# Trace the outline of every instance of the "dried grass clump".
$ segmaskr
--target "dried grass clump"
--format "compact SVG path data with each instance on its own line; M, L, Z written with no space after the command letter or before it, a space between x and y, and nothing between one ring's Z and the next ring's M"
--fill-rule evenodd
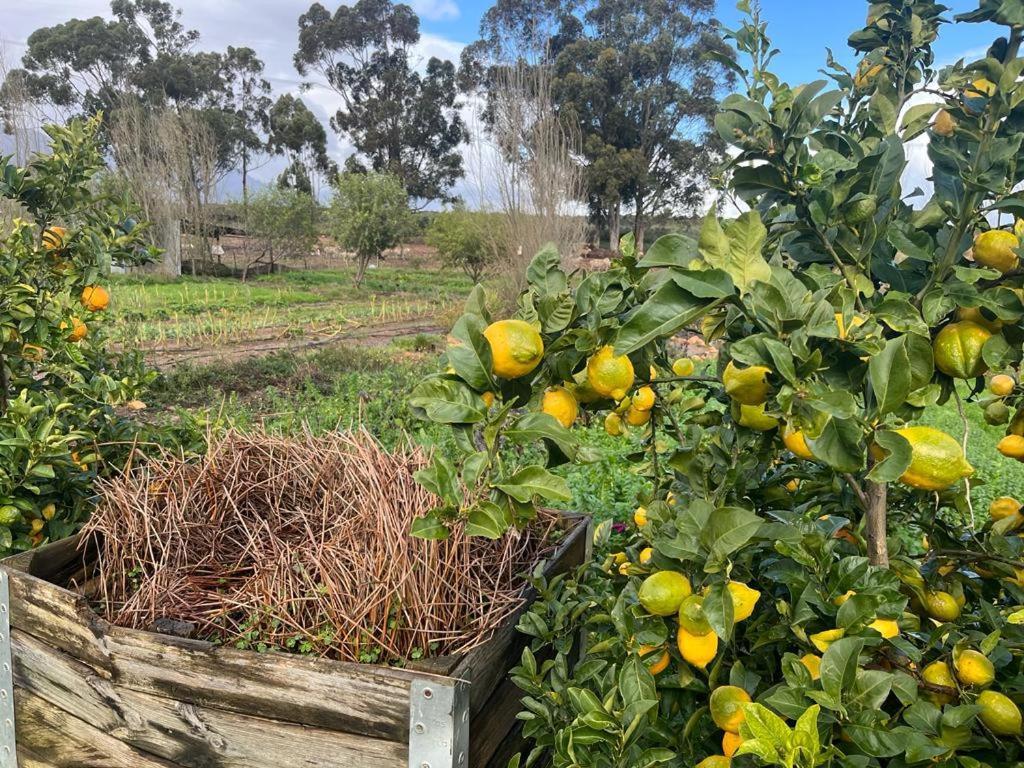
M464 652L486 641L524 602L521 575L550 552L550 534L559 522L551 512L530 530L493 542L456 532L445 542L428 542L409 536L411 521L437 502L412 476L427 460L420 448L388 453L366 432L294 439L268 435L231 433L212 443L204 459L189 462L166 455L101 486L101 503L85 531L84 545L98 547L99 610L114 624L145 629L164 619L195 624L196 635L246 647L287 649L351 661L388 661Z

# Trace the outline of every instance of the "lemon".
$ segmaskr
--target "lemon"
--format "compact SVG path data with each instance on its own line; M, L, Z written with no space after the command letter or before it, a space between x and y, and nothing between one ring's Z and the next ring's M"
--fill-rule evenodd
M684 627L679 627L677 633L677 647L682 657L688 664L704 670L710 662L716 657L718 648L718 636L712 631L702 635L696 635L689 632Z
M988 329L971 321L958 321L945 326L936 336L933 343L933 349L936 367L944 373L954 378L965 379L977 378L987 370L987 366L982 356L982 350L985 344L993 335Z
M810 635L809 640L820 652L824 653L832 643L844 637L846 631L837 627L836 629L826 630Z
M880 634L883 638L890 639L899 635L900 631L897 621L892 619L887 619L877 618L867 626Z
M863 325L866 321L864 317L855 314L851 319L849 329L846 326L843 313L837 311L835 318L839 333L839 337L842 341L847 339L849 330L859 327Z
M679 377L687 377L692 375L695 371L695 362L689 358L683 357L674 361L672 365L672 370L675 375Z
M782 439L784 444L788 450L798 457L806 460L810 460L814 458L813 454L809 449L804 432L795 428L791 425L787 425L782 431Z
M871 64L866 60L861 62L853 79L855 87L862 90L867 88L874 79L884 70L884 66L880 64Z
M853 590L848 590L847 592L834 598L833 604L840 607L852 597L856 595L856 592Z
M807 668L813 680L816 680L820 679L820 669L822 658L816 654L808 653L800 658L800 662Z
M638 559L640 564L645 565L649 563L653 556L653 549L650 547L646 547L639 552Z
M91 285L83 289L80 296L80 302L88 311L95 312L104 310L109 306L110 298L109 293L102 287L98 285Z
M639 600L644 609L652 615L665 616L670 616L677 613L684 599L693 593L689 579L685 575L672 571L660 571L647 577L641 585L638 594Z
M733 756L739 747L745 740L737 734L736 734L727 731L723 733L722 744L723 756L730 758Z
M985 78L980 78L973 81L969 87L965 89L965 96L969 98L989 98L995 94L997 87L993 82Z
M1024 437L1017 435L1007 435L998 442L997 446L997 450L1003 455L1009 458L1013 458L1019 461L1024 461Z
M642 527L646 525L648 521L646 507L640 506L634 511L633 518L634 522L638 527Z
M948 664L940 659L925 666L922 672L922 679L930 685L942 687L950 689L950 693L928 692L927 697L938 706L949 703L955 699L956 684Z
M656 381L658 378L658 371L653 364L649 366L649 381Z
M1011 376L1004 374L999 374L991 378L989 385L989 391L998 397L1006 397L1013 393L1016 386L1016 382Z
M492 323L484 331L484 335L490 345L492 354L492 370L495 376L506 379L515 379L531 373L542 361L544 348L543 341L538 331L530 324L521 320L507 319Z
M1014 233L1003 230L989 230L978 235L975 240L973 250L974 258L976 262L984 266L993 268L1005 274L1016 269L1019 263L1019 258L1015 252L1020 246L1020 241Z
M916 489L934 491L943 490L972 475L974 470L965 458L961 445L951 436L937 429L926 426L914 426L895 430L910 443L912 453L910 466L899 479L903 483Z
M670 656L667 650L662 647L662 654L659 656L654 653L660 648L655 646L641 645L639 649L639 654L648 666L649 670L653 675L657 675L668 667L670 660Z
M936 116L933 125L933 130L938 136L947 137L954 135L957 125L955 120L946 109L940 109Z
M542 411L552 416L565 428L571 427L578 415L579 410L577 402L572 394L565 387L554 387L545 392L542 401Z
M766 414L764 404L753 406L740 404L737 408L739 413L734 417L740 425L756 431L770 431L776 428L780 425L780 421L774 417Z
M1022 716L1019 708L1011 699L1001 693L993 691L984 691L978 697L975 703L982 708L979 716L983 723L995 734L1001 736L1020 736L1022 725Z
M606 433L612 436L620 436L624 434L625 430L620 416L614 412L610 412L606 417L604 422L604 426Z
M727 685L715 688L709 699L709 708L714 723L723 730L732 733L739 733L740 726L745 718L744 706L751 702L751 698L745 690L736 686Z
M729 768L731 764L731 761L729 757L718 755L713 755L706 758L697 764L696 768Z
M631 569L631 564L627 562L619 565L618 570L619 575L624 576L629 576Z
M631 406L625 413L625 421L632 426L642 426L648 423L651 418L651 410L639 410Z
M703 636L713 630L702 610L703 598L699 595L689 595L681 603L678 614L679 625L689 633L696 636Z
M1010 517L1019 513L1021 509L1021 503L1013 498L1004 496L996 499L991 502L989 509L989 514L992 519L998 521Z
M799 488L800 484L799 479L794 478L787 481L784 487L791 493L796 493Z
M54 503L47 503L41 510L41 514L44 520L52 520L56 513L56 507Z
M738 622L749 618L752 614L761 594L758 590L753 589L743 582L731 581L727 584L727 589L732 598L734 610L734 621Z
M613 347L609 345L603 347L590 357L586 366L588 381L591 388L603 397L609 397L615 400L622 400L634 384L634 370L631 362L626 355L615 356Z
M618 552L613 555L613 562L617 565L621 565L628 562L628 555L624 552Z
M753 406L761 405L767 400L770 390L768 378L772 371L764 366L752 366L745 368L738 368L734 363L730 361L723 372L722 379L726 392L731 398L742 405Z
M481 398L488 410L492 407L495 401L495 393L488 391L481 394Z
M964 685L978 687L986 687L994 681L995 674L992 662L983 654L978 651L969 649L961 652L954 660L957 679Z
M652 409L654 405L656 397L654 390L649 386L644 386L638 390L633 396L631 400L631 408L640 411L648 411Z
M927 590L921 597L921 603L929 617L944 622L955 621L960 615L960 607L953 595L944 591L935 591Z
M1003 328L1003 322L997 319L990 320L979 307L961 307L956 314L957 320L974 322L993 333L997 333Z

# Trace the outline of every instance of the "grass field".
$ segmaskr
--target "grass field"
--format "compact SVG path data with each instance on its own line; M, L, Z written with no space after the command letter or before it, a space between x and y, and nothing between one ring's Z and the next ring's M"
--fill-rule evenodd
M361 288L354 289L352 269L297 271L257 277L245 282L228 278L183 278L176 280L125 276L113 280L113 310L117 319L115 341L125 344L141 344L145 349L158 350L180 346L239 344L262 338L313 338L327 336L352 328L437 316L462 299L472 286L462 273L384 266L369 271Z

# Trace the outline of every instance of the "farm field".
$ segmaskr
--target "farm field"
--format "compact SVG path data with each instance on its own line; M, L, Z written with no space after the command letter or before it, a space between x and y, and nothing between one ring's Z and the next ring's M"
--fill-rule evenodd
M177 280L148 276L121 276L112 283L118 299L114 303L114 342L124 346L139 346L157 367L179 362L242 358L281 350L316 346L343 338L366 344L388 343L389 339L439 330L438 317L452 312L472 287L462 273L389 264L369 271L361 288L353 288L353 270L344 268L286 272L252 278L245 282L230 278L183 277Z

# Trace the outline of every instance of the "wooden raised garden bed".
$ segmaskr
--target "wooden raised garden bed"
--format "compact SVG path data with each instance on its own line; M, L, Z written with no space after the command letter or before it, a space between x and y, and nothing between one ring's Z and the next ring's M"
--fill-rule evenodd
M15 731L20 768L329 768L469 768L502 767L521 746L515 716L520 709L518 691L507 679L509 669L517 663L525 640L515 632L516 616L487 643L462 656L436 658L402 669L232 649L201 641L113 626L98 616L83 596L66 588L90 567L73 538L2 561L0 577L0 767L13 768L14 761L3 753ZM566 517L567 532L548 565L549 573L561 572L584 561L590 544L586 518ZM12 684L15 718L9 722Z

